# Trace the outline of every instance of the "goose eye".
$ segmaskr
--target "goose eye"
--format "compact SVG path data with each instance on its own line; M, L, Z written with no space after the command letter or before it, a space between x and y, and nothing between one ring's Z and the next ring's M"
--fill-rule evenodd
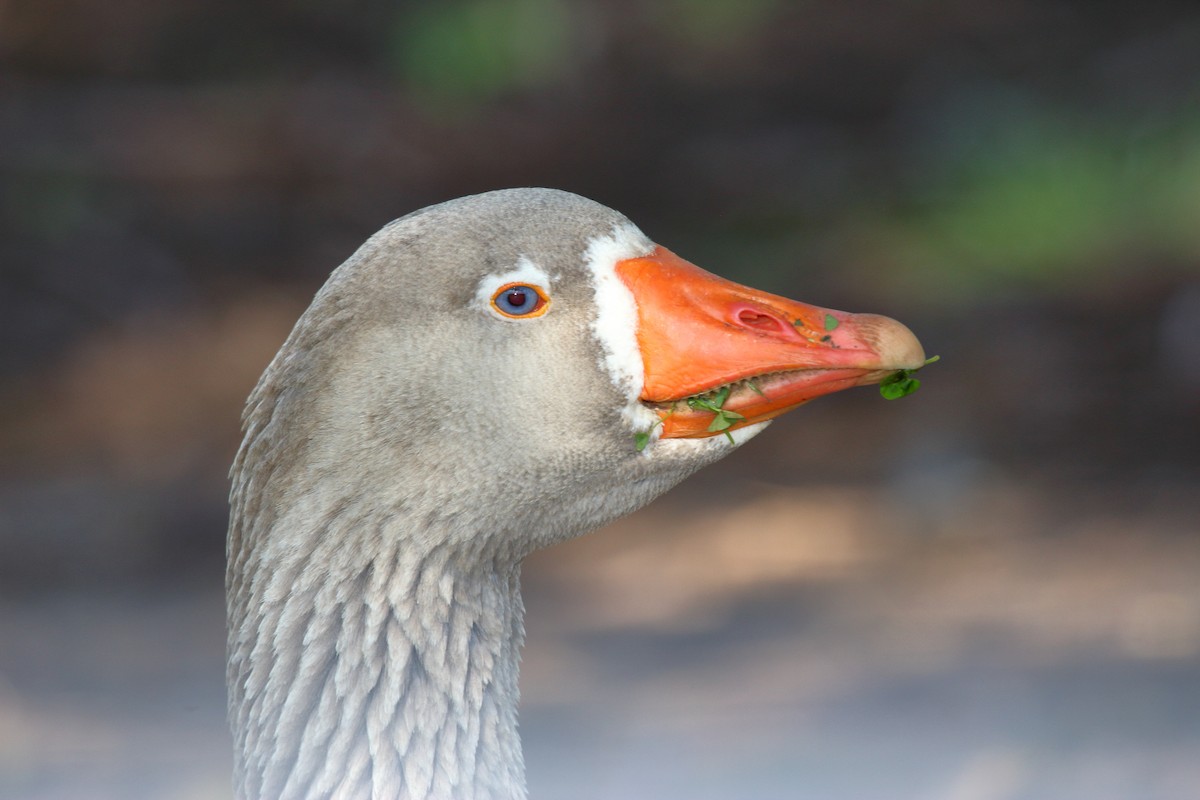
M524 284L507 284L496 291L491 301L494 308L506 317L517 318L525 318L539 316L544 313L548 305L549 300L540 288Z

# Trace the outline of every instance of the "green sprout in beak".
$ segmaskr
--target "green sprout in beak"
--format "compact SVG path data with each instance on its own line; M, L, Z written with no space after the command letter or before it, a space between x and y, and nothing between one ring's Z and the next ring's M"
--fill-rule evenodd
M940 356L935 355L925 361L921 368L913 369L905 369L899 370L885 378L879 385L880 393L883 398L890 400L899 399L915 392L920 388L921 382L913 376L917 370L939 360Z

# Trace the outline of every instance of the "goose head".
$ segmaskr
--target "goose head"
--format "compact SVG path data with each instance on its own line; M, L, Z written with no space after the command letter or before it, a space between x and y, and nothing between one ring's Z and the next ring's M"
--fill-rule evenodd
M262 377L247 405L244 441L234 465L228 572L230 712L237 752L239 793L246 797L521 797L525 793L515 712L517 659L523 628L517 577L520 561L534 549L587 532L635 509L762 431L772 418L813 398L923 365L925 353L909 329L888 318L828 310L753 290L707 273L654 243L621 214L579 196L545 189L514 189L461 198L402 217L373 236L329 278Z

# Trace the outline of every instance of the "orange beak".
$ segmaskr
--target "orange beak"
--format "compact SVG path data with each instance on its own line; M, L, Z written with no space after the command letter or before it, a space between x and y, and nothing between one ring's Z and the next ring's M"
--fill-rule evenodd
M876 383L899 370L920 368L926 362L923 348L909 328L887 317L829 310L751 289L713 275L659 247L649 256L618 261L615 271L634 295L638 311L638 342L644 365L644 388L640 399L659 413L665 438L705 437L772 418L817 397L851 387ZM715 401L726 414L720 414L712 407Z

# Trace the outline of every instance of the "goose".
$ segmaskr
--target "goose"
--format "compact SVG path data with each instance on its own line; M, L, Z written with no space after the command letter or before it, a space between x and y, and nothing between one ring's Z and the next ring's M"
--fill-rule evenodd
M761 432L773 417L822 395L873 382L925 363L921 344L907 327L886 317L829 310L747 288L704 271L651 241L623 215L574 193L531 188L493 191L432 206L395 220L366 241L325 283L265 371L244 408L244 438L231 468L231 519L227 539L228 691L237 798L431 798L512 800L526 797L524 765L517 727L518 665L525 627L519 581L522 559L536 549L578 536L633 511Z

